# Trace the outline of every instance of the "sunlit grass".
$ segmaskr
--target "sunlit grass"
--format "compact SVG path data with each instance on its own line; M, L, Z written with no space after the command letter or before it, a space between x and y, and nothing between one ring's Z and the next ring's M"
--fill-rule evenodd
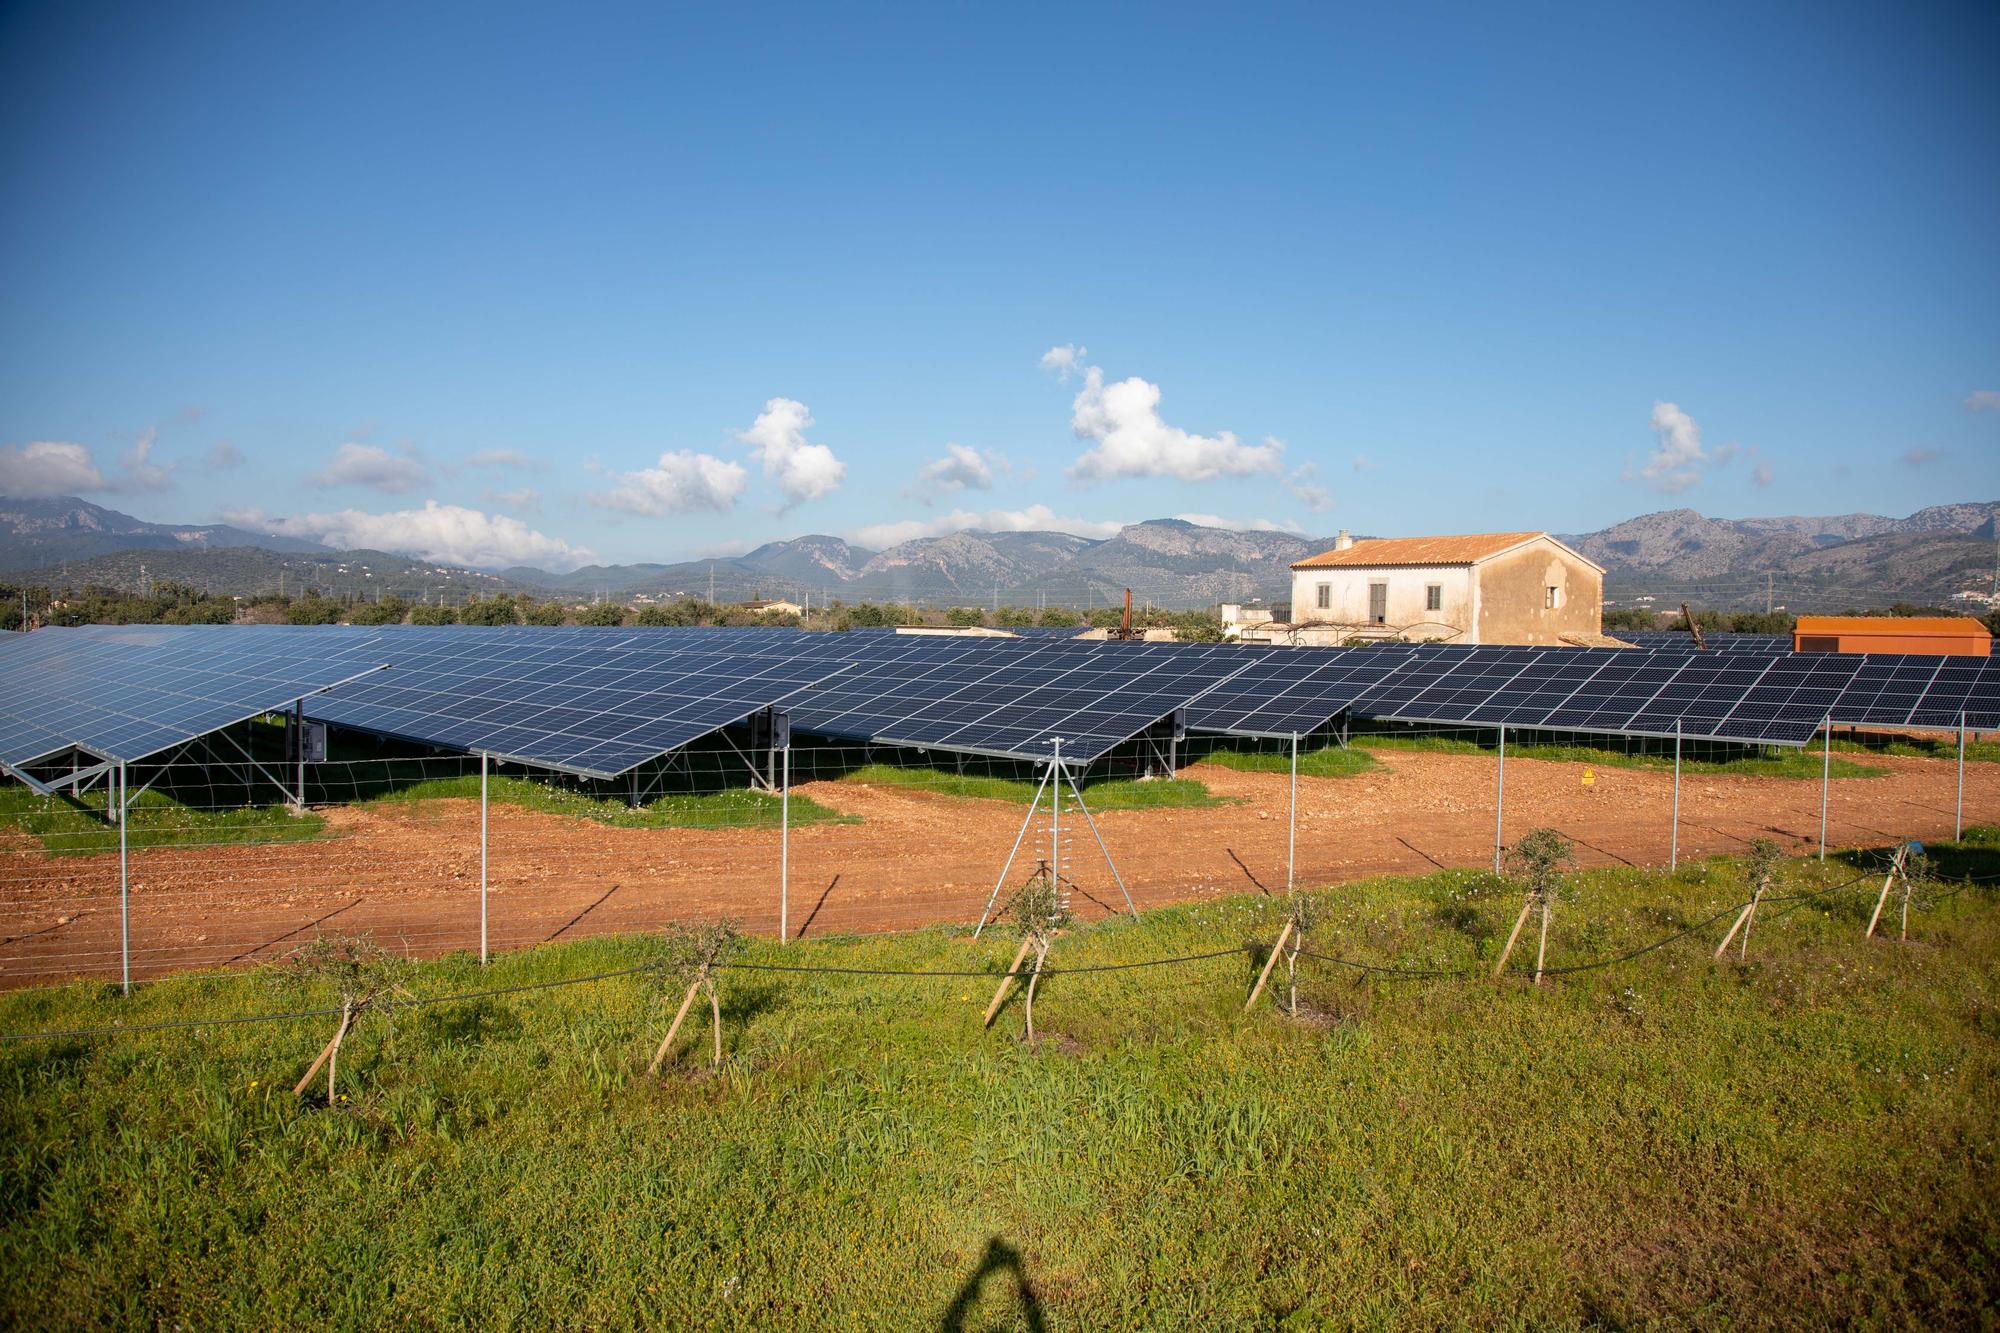
M918 789L963 799L1006 801L1026 806L1035 796L1038 783L990 775L957 773L922 767L907 767L877 763L863 766L845 773L840 780L860 784ZM1196 779L1107 779L1082 783L1084 798L1091 811L1161 808L1197 808L1233 804L1235 798L1217 796Z
M747 964L986 973L921 977L740 970L723 974L724 1066L708 1073L706 1009L698 1009L661 1079L643 1074L676 997L633 976L411 1010L348 1039L336 1109L289 1094L333 1020L0 1044L0 1308L10 1326L944 1326L955 1309L969 1327L1578 1326L1743 1327L1978 1327L2000 1300L1999 1035L1990 996L2000 923L1992 887L1919 889L1909 945L1860 938L1878 881L1863 864L1788 863L1741 965L1708 956L1745 888L1732 862L1580 873L1554 907L1551 966L1611 957L1716 916L1687 938L1620 966L1530 982L1484 978L1520 903L1517 886L1474 871L1378 880L1324 891L1309 950L1379 965L1468 970L1466 980L1391 979L1304 959L1300 1019L1242 1003L1285 905L1251 895L1074 929L1049 957L1056 969L1238 950L1174 967L1051 976L1036 998L1040 1049L1022 1046L1017 1003L986 1031L979 1018L1016 941L937 930L855 940L752 942ZM0 995L0 1031L143 1023L325 1006L330 991L241 971L144 985L130 1001L86 983ZM410 986L420 996L543 983L640 964L649 942L625 936L423 963ZM1995 874L2000 846L1969 844L1949 850L1958 873Z
M635 806L626 801L597 798L570 788L518 777L489 776L488 804L503 804L533 811L624 828L714 828L775 825L780 821L781 797L758 789L736 788L707 793L662 795ZM450 799L478 801L481 779L474 775L424 780L378 796L363 804L386 808ZM838 813L795 791L789 798L789 820L795 827L821 823L859 823L860 817Z
M300 815L284 804L208 809L187 805L158 790L139 791L131 801L127 839L128 850L184 845L281 843L315 839L325 830L325 821L309 811ZM51 855L91 855L118 851L119 829L104 818L109 803L101 787L74 798L40 796L24 786L9 781L0 786L0 823L14 827L39 840Z
M1683 773L1722 776L1766 777L1820 780L1824 761L1818 749L1807 751L1782 749L1775 756L1751 755L1720 761L1683 757ZM1675 765L1671 754L1630 753L1622 750L1584 745L1519 742L1510 737L1507 744L1507 759L1584 763L1598 766L1671 771ZM1494 756L1497 747L1458 737L1410 735L1359 734L1351 737L1351 745L1377 751L1399 751ZM1836 778L1872 778L1886 775L1886 769L1835 757L1827 767L1829 776Z

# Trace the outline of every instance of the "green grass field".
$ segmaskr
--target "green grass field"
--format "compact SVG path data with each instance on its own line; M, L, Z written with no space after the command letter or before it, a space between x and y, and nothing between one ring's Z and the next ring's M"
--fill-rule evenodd
M959 798L1006 801L1026 806L1038 790L1034 782L988 775L960 774L934 769L876 763L849 770L840 780L851 783L920 789ZM1110 779L1082 783L1086 801L1091 811L1158 808L1195 808L1231 804L1234 798L1214 796L1204 784L1192 778L1142 780Z
M1379 761L1365 749L1327 746L1308 750L1302 748L1298 756L1298 773L1303 777L1339 778L1354 776L1379 767ZM1215 749L1202 755L1198 761L1238 771L1290 774L1292 761L1289 751L1274 751Z
M325 829L324 820L310 812L296 814L284 803L207 811L188 806L157 790L139 791L132 803L126 843L131 850L175 845L295 842L317 838ZM102 788L73 799L40 796L24 786L9 781L0 786L0 821L36 837L51 855L85 855L117 852L119 844L118 829L103 818L108 802Z
M1771 902L1755 927L1747 966L1709 961L1726 919L1627 963L1550 980L1389 978L1306 959L1300 1017L1240 1011L1258 958L1250 951L1158 969L1053 975L1037 999L1040 1048L1023 1046L1016 1003L986 1032L979 1017L1014 941L936 932L750 948L753 964L982 971L968 978L731 971L724 976L725 1063L710 1073L702 1011L662 1079L643 1074L671 1002L633 976L408 1010L349 1039L336 1106L289 1090L331 1029L331 1019L0 1044L0 1321L12 1327L143 1326L1309 1327L1967 1327L1989 1322L2000 1296L1999 908L1993 884L1919 891L1909 944L1860 938L1877 886L1858 866L1789 864L1780 894L1853 880L1824 898ZM1329 889L1311 949L1386 966L1484 969L1513 919L1518 891L1483 874L1449 873ZM1736 867L1715 861L1668 875L1619 869L1579 876L1554 913L1551 965L1612 957L1725 911L1743 895ZM168 979L123 1002L101 984L0 994L0 1031L131 1024L325 1005L328 993L241 971ZM1118 964L1270 941L1283 904L1244 896L1079 929L1057 942L1051 966ZM418 995L545 982L633 965L646 942L583 940L503 956L485 972L464 956L419 965ZM1943 872L2000 873L2000 833L1982 829L1968 845L1930 849Z
M780 818L780 797L760 790L736 788L707 793L663 795L634 808L628 801L597 799L581 792L524 778L495 776L488 779L488 802L624 828L708 828L777 825ZM429 779L374 797L363 804L389 808L446 799L478 801L480 784L478 775ZM789 799L789 818L794 827L823 823L860 823L859 817L842 815L795 791Z
M1817 749L1780 751L1775 757L1747 756L1718 761L1683 758L1683 774L1768 777L1819 781L1824 767L1832 778L1871 778L1883 776L1889 770L1840 758L1842 747L1837 743L1830 765ZM1608 748L1568 744L1517 743L1510 738L1507 749L1508 759L1586 763L1598 766L1672 771L1674 764L1671 754L1628 753ZM1493 755L1495 751L1491 745L1454 737L1363 734L1353 735L1351 745L1377 751L1401 751ZM1871 752L1855 746L1854 753Z

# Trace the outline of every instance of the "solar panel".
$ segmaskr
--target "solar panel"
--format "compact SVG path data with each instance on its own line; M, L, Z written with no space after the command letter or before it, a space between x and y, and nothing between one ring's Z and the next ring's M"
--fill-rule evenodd
M379 677L340 688L307 702L307 716L356 729L598 778L611 778L765 709L785 705L815 684L839 674L846 664L731 651L673 647L674 640L647 642L623 636L502 631L495 634L459 627L440 631L393 629L383 636L394 665Z
M372 633L350 636L333 656L309 644L295 631L282 627L147 626L41 630L17 637L0 658L0 762L16 767L75 748L111 761L134 762L263 713L283 710L301 698L384 667Z

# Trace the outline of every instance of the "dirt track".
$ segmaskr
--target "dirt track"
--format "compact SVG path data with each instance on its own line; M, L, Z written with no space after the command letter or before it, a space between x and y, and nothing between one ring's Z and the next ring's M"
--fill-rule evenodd
M332 808L323 812L341 836L317 842L257 847L163 848L131 856L133 975L274 957L318 928L362 931L426 954L479 946L479 852L477 804L445 801L401 809ZM777 828L625 830L498 806L490 810L489 943L496 950L578 935L645 928L678 918L732 914L761 934L778 930L779 840ZM827 935L976 920L1021 825L1022 807L906 789L814 781L796 790L863 822L793 829L790 842L791 934ZM1380 873L1491 866L1496 768L1491 758L1392 752L1361 778L1299 780L1298 876L1305 885L1334 884ZM1286 778L1201 765L1186 772L1236 803L1208 809L1108 812L1097 823L1138 906L1285 887ZM49 858L32 838L0 834L0 987L79 975L116 976L120 965L116 855ZM1673 784L1666 772L1596 767L1586 785L1584 764L1509 760L1504 837L1552 824L1576 840L1583 864L1666 864ZM1820 786L1816 781L1690 776L1682 783L1681 856L1737 851L1757 835L1807 847L1818 837ZM1828 838L1834 846L1950 836L1957 770L1949 761L1869 758L1889 776L1832 782ZM1065 812L1063 858L1085 916L1123 905L1087 826ZM1966 823L2000 820L2000 764L1966 766ZM1013 869L1016 882L1048 848L1044 820Z

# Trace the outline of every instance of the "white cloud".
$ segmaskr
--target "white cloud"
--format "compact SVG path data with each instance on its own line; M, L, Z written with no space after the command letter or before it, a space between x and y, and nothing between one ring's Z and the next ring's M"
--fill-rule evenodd
M360 548L393 551L444 564L480 568L499 568L525 564L563 571L594 561L594 553L537 531L513 518L430 500L421 508L374 514L352 510L281 517L254 510L225 511L223 520L246 528L309 539L342 549Z
M1005 470L1005 460L992 453L957 443L947 443L945 456L924 465L909 492L928 503L938 495L967 489L988 490L992 488L996 470Z
M507 468L534 469L540 466L537 460L516 450L508 449L490 449L477 452L467 457L461 466L472 468Z
M1292 470L1285 478L1285 487L1288 492L1306 504L1312 512L1323 512L1332 508L1334 504L1331 492L1324 486L1313 480L1318 474L1318 464L1306 463Z
M1040 359L1041 368L1054 372L1060 380L1066 380L1083 368L1083 360L1087 355L1087 348L1073 344L1065 344L1050 348Z
M483 497L487 502L531 513L540 513L542 496L538 490L527 486L506 490L495 490L490 488L485 491Z
M1771 466L1766 462L1758 462L1752 470L1752 480L1755 485L1761 488L1770 486L1774 478Z
M1379 464L1364 455L1356 455L1352 461L1352 470L1357 473L1364 473L1379 470Z
M400 493L414 489L429 480L428 471L414 458L392 454L380 446L350 441L339 445L331 462L308 480L310 484L322 488L356 485L386 493Z
M739 438L751 446L767 478L774 480L785 497L785 509L828 494L839 487L847 469L828 446L807 442L804 431L815 424L805 404L788 398L771 398L748 430L739 433Z
M1703 449L1701 427L1674 403L1661 401L1655 403L1651 416L1651 427L1656 435L1656 445L1640 470L1640 475L1653 489L1670 494L1683 492L1700 480L1702 464L1710 457Z
M1943 451L1934 448L1914 447L1900 455L1900 461L1911 466L1923 466L1937 461L1944 456Z
M140 434L133 446L122 455L120 462L122 476L113 483L112 488L125 491L162 491L172 488L171 465L156 465L150 459L157 438L157 428L150 427Z
M85 446L71 442L37 441L21 445L0 445L0 493L17 498L45 498L108 489L106 480Z
M1238 532L1270 531L1303 535L1305 529L1296 522L1266 518L1248 519L1234 519L1211 514L1193 513L1180 513L1173 516L1177 519L1200 526Z
M692 451L663 452L655 467L616 475L618 485L611 491L590 496L591 503L600 507L649 516L705 510L724 512L732 509L747 484L747 470L735 462Z
M1084 386L1074 401L1072 425L1076 436L1096 442L1069 469L1070 478L1081 483L1127 477L1170 477L1185 481L1206 481L1222 476L1240 477L1280 471L1284 445L1272 438L1256 445L1246 445L1228 431L1209 438L1166 424L1157 410L1162 390L1137 376L1107 385L1100 367L1087 367Z
M212 470L221 470L242 466L246 461L245 456L233 443L225 439L217 439L211 447L206 457L205 465Z
M965 531L1055 531L1096 539L1111 537L1126 525L1123 521L1090 520L1059 515L1045 505L1035 504L1024 509L975 512L959 509L932 519L908 520L870 525L848 534L849 539L863 546L880 549L907 541Z
M1963 401L1967 411L1991 411L2000 412L2000 390L1981 390L1972 393Z

